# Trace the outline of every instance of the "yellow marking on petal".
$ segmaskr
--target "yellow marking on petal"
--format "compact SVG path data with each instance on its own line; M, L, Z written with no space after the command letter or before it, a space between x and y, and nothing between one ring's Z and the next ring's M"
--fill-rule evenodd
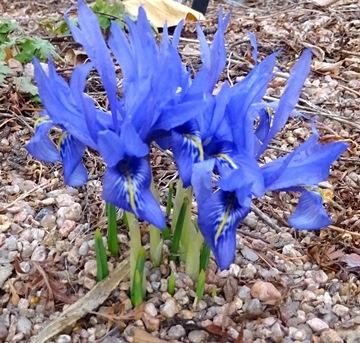
M266 110L269 116L269 118L272 114L272 109L270 107L266 107Z
M182 92L182 87L179 86L176 91L176 94L178 94Z
M218 157L222 158L228 162L234 169L238 169L237 165L236 165L228 155L221 153L214 155L214 157Z
M126 171L126 177L128 182L129 188L129 192L130 204L133 211L136 215L136 210L135 199L133 185L132 179L130 173Z
M190 139L195 142L196 145L199 151L200 159L200 161L203 161L204 159L204 155L203 148L201 142L196 136L189 134L184 134L184 136Z
M60 151L61 145L62 142L66 135L68 135L68 131L64 131L66 132L63 132L59 139L57 147L58 151Z
M333 197L333 191L329 189L323 189L325 190L321 190L322 199L324 203L331 201L332 201Z
M308 190L310 191L314 191L321 194L322 198L322 203L331 202L333 198L333 191L330 189L323 189L316 187L304 186L303 188Z
M231 200L227 206L226 211L217 231L215 237L215 243L217 243L217 241L223 230L228 219L232 205L232 204Z
M40 118L36 119L34 126L35 130L37 126L40 122L41 122L45 120L49 120L51 118L48 116L44 116L42 117L38 117Z

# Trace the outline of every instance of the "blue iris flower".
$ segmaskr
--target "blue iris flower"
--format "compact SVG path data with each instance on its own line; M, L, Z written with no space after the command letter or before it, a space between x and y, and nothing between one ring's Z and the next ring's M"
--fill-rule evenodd
M166 25L160 47L156 42L144 9L140 7L136 24L127 18L128 38L116 23L112 23L109 41L105 42L96 16L83 1L79 0L78 28L67 20L75 40L83 46L91 61L75 68L69 84L58 75L50 59L48 75L34 58L35 75L41 100L45 108L35 126L35 134L26 148L33 156L47 162L63 161L65 182L74 186L82 185L88 178L81 160L87 146L98 151L107 165L103 186L103 199L132 213L161 229L165 226L164 216L151 191L152 174L149 159L150 144L154 141L164 148L172 148L185 187L191 184L194 188L198 204L198 221L200 229L211 248L221 269L227 268L234 258L236 228L249 212L252 197L262 197L267 190L277 190L301 192L298 207L289 219L290 225L302 229L316 229L329 225L330 219L324 210L322 195L313 188L328 177L331 164L348 146L341 142L321 144L315 126L309 140L287 155L262 166L257 162L270 142L287 121L295 106L309 69L311 54L309 50L305 51L292 71L283 95L278 103L265 104L261 102L274 72L277 51L257 65L256 39L251 35L251 42L255 48L253 54L256 65L249 75L232 88L225 84L215 96L214 89L226 62L224 35L229 18L219 13L219 28L210 47L198 23L198 36L203 67L193 80L182 62L177 50L183 22L178 25L170 43ZM84 93L87 77L93 67L100 76L109 101L109 111L98 108L93 99ZM117 78L110 48L123 74L122 98L118 98ZM63 132L56 146L47 133L54 126ZM273 118L268 114L267 106L275 112Z
M81 157L87 145L100 153L108 167L104 177L103 198L107 201L131 212L161 229L165 226L165 218L151 191L152 174L148 158L151 142L171 136L171 129L184 124L201 111L204 102L202 92L191 89L190 72L185 68L177 51L182 25L178 25L171 43L165 26L162 41L158 47L144 9L140 6L137 24L128 19L129 40L115 22L111 26L111 35L107 46L104 40L95 14L80 0L78 1L78 27L71 23L65 15L75 40L83 46L91 62L75 68L69 85L56 72L50 60L48 76L35 59L34 63L40 96L49 118L38 123L36 133L28 148L34 156L50 162L61 160L64 165L65 182L75 185L83 184L86 180L86 172L81 163ZM99 109L91 98L84 93L87 77L93 66L99 74L108 97L110 112ZM59 153L55 152L46 132L55 124L67 133L62 136ZM123 98L117 99L117 77L108 44L121 68L123 76ZM36 144L43 141L47 144Z
M197 29L198 39L200 43L201 58L203 66L192 82L186 96L202 98L202 105L194 115L186 122L173 128L170 139L168 141L168 145L172 147L174 155L184 187L191 185L191 177L194 164L204 160L205 156L203 144L210 134L211 137L216 126L211 123L212 114L216 105L216 101L213 92L219 77L226 64L226 55L224 35L230 16L229 14L223 18L222 10L220 10L218 17L218 29L210 46L209 46L198 22Z
M252 198L263 196L266 190L300 191L302 194L297 208L288 221L293 227L301 229L318 229L330 224L330 219L323 208L322 197L317 191L311 190L307 186L315 186L328 177L331 165L347 147L347 143L339 142L320 144L315 126L311 138L288 155L261 166L256 162L277 132L283 127L296 104L303 84L309 72L311 53L308 49L302 55L292 71L283 95L278 104L271 104L276 109L273 119L269 115L264 104L260 103L272 76L277 52L256 66L246 78L232 88L227 87L219 93L214 112L212 114L212 123L218 123L212 134L203 145L205 160L194 165L191 183L194 188L198 204L198 221L200 229L213 252L220 268L225 269L232 263L235 253L235 238L236 228L249 212ZM218 181L214 184L214 170ZM257 118L257 126L254 130L254 123Z
M83 154L86 146L95 147L86 124L86 120L83 116L83 112L77 101L77 94L74 90L82 92L85 87L85 81L84 74L88 71L90 64L76 68L73 74L69 85L56 72L51 60L49 62L49 74L47 75L40 65L37 59L34 59L35 75L38 85L40 98L46 109L40 116L35 125L35 134L27 146L27 150L35 157L45 162L52 162L63 161L65 182L72 186L79 186L84 184L87 180L87 173L85 168L81 163ZM48 136L48 132L53 126L57 126L63 131L56 148L56 146Z

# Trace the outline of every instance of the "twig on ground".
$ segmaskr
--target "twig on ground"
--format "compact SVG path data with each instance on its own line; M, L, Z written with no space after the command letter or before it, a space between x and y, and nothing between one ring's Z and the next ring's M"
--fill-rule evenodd
M255 204L251 204L251 210L267 224L278 233L282 233L283 231L274 221L258 208L257 208Z
M37 186L32 189L21 195L16 199L2 208L0 208L0 212L4 211L12 206L19 201L24 199L32 193L36 191L44 188L51 184L53 181L54 180L49 180Z
M81 318L98 307L108 298L110 294L124 278L128 277L129 271L129 259L127 258L116 267L106 279L96 284L94 288L89 291L85 296L70 306L61 314L59 318L49 323L34 339L33 343L45 343L66 328L72 325Z

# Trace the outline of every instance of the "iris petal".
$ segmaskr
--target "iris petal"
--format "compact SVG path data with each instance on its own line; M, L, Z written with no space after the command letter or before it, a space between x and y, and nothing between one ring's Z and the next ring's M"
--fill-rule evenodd
M214 37L214 39L210 47L209 47L204 34L198 22L197 27L198 39L200 43L201 57L203 63L203 67L197 75L195 76L191 90L198 93L201 90L211 94L225 65L226 61L226 54L224 33L230 17L230 12L223 20L222 15L222 10L220 9L218 17L218 29Z
M290 225L297 229L311 230L314 229L320 229L327 226L331 224L331 220L325 210L322 203L322 195L315 191L310 191L304 190L299 200L298 205L295 211L288 221Z
M120 137L122 143L126 150L127 155L131 156L142 157L143 157L149 154L149 147L143 142L139 136L138 132L137 132L129 121L125 121L122 126L121 128L121 132Z
M313 135L310 139L287 156L271 162L261 168L264 178L265 186L267 190L273 190L282 189L294 186L307 185L315 185L327 179L329 175L331 165L341 154L348 146L345 142L333 142L325 145L321 144L316 141L316 135Z
M152 194L150 189L151 179L151 171L149 163L143 158L129 157L120 162L114 167L109 167L105 174L103 185L103 198L108 202L125 210L133 213L142 219L147 221L162 230L165 225L165 219L159 205Z
M119 136L114 132L110 130L105 130L98 133L98 142L97 140L98 149L100 153L108 167L113 167L120 161L124 158L125 154L125 148Z
M113 123L115 128L117 128L117 85L115 67L109 53L108 49L104 40L100 26L95 14L82 0L78 0L78 19L80 26L80 28L73 24L68 18L66 12L65 19L70 28L74 40L83 46L85 50L98 72L100 76L109 99L110 107L113 117Z
M249 75L243 80L230 89L230 99L226 109L226 116L228 123L227 129L232 132L233 140L236 144L239 150L254 151L255 138L253 132L253 119L248 115L252 105L261 101L261 100L265 94L268 84L273 76L273 70L275 66L277 52L269 56L259 64L253 68Z
M38 85L40 98L51 120L57 125L61 125L65 128L85 144L92 147L94 145L87 128L87 123L79 104L76 101L69 86L63 78L57 74L51 59L48 61L49 75L47 75L36 58L34 58L33 61L35 72L35 77Z
M255 65L257 64L257 57L258 53L257 42L255 35L251 32L249 32L250 41L253 48L252 55L253 60Z
M30 141L26 147L27 151L35 158L45 162L53 163L61 160L60 154L55 145L47 135L47 133L51 127L55 126L53 122L47 115L46 117L46 112L43 112L43 115L38 118L35 128L35 134Z
M80 186L84 184L88 179L87 172L81 161L85 150L85 145L84 145L74 137L66 132L61 136L59 144L60 154L62 159L64 172L64 177L65 183L71 186Z
M259 157L264 151L271 140L281 128L285 125L299 98L301 90L310 70L311 54L311 50L307 49L301 56L299 60L291 71L290 76L288 81L283 95L280 100L278 109L275 114L272 126L259 151L257 157Z
M226 191L235 191L243 188L244 195L248 192L253 194L257 197L263 196L265 189L262 175L261 170L255 160L250 158L245 154L236 156L234 160L238 168L227 173L226 176L221 178L217 183L220 188Z
M172 133L172 141L173 153L178 166L179 172L185 188L191 184L191 178L194 164L203 160L204 158L202 143L199 132L192 130L188 131L184 130L185 133L179 133L174 130Z
M221 270L228 268L234 259L236 244L236 229L241 220L243 220L249 211L249 209L243 207L238 203L237 198L234 192L227 192L220 190L203 202L201 207L199 207L198 220L199 227L206 241L209 245L215 256L217 263Z
M211 159L202 161L193 165L193 172L191 180L191 183L194 189L198 206L200 207L204 201L208 199L212 194L212 176L215 163L215 159Z

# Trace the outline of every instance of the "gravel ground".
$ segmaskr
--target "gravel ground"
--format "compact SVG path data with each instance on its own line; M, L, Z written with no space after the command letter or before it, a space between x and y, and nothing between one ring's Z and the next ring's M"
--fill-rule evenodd
M333 167L330 178L323 186L332 190L334 197L327 207L335 225L319 232L294 232L285 222L297 201L291 194L269 194L256 202L257 214L251 212L237 234L237 252L235 261L228 270L220 272L212 259L206 275L205 297L197 303L193 282L184 272L184 266L176 266L166 261L158 268L153 268L150 262L146 262L148 298L141 308L132 310L129 298L129 283L126 278L110 291L105 300L70 326L63 326L61 333L47 341L59 343L72 342L245 342L281 342L348 343L360 341L360 213L359 206L360 170L359 166L360 122L360 39L359 2L346 0L322 7L310 2L273 1L269 2L250 2L233 10L232 18L226 35L229 63L221 79L235 83L251 70L251 52L247 32L253 31L258 39L259 59L280 48L284 48L279 60L279 72L270 84L266 99L278 98L284 88L290 67L305 47L312 46L314 55L311 73L305 85L298 109L310 116L316 116L322 141L346 139L351 147ZM90 294L90 302L97 303L91 292L95 287L96 265L94 249L94 231L95 227L106 228L100 178L105 170L100 159L89 151L85 162L90 172L90 182L76 189L63 185L61 165L49 165L33 160L24 148L33 133L32 127L39 109L22 97L8 79L0 89L0 342L28 342L85 294ZM17 20L32 34L47 35L39 25L40 18L55 13L59 16L71 3L66 1L15 1L5 0L2 5L6 16ZM267 162L291 150L310 136L309 125L300 118L294 117L274 141L263 158ZM198 48L193 24L187 24L180 50L186 64L196 69L199 62ZM163 187L176 175L171 159L153 149L155 177ZM129 250L129 237L125 228L120 226L118 238L121 243L121 259L109 259L109 270L116 269ZM220 3L211 1L204 27L210 41ZM167 283L171 270L176 271L176 293L171 297L167 292ZM72 47L71 42L67 40L56 44L62 56ZM149 234L144 226L142 239L145 247L149 247ZM258 215L258 211L272 218L263 220ZM102 96L96 85L92 85L96 96ZM165 244L164 255L169 251Z

